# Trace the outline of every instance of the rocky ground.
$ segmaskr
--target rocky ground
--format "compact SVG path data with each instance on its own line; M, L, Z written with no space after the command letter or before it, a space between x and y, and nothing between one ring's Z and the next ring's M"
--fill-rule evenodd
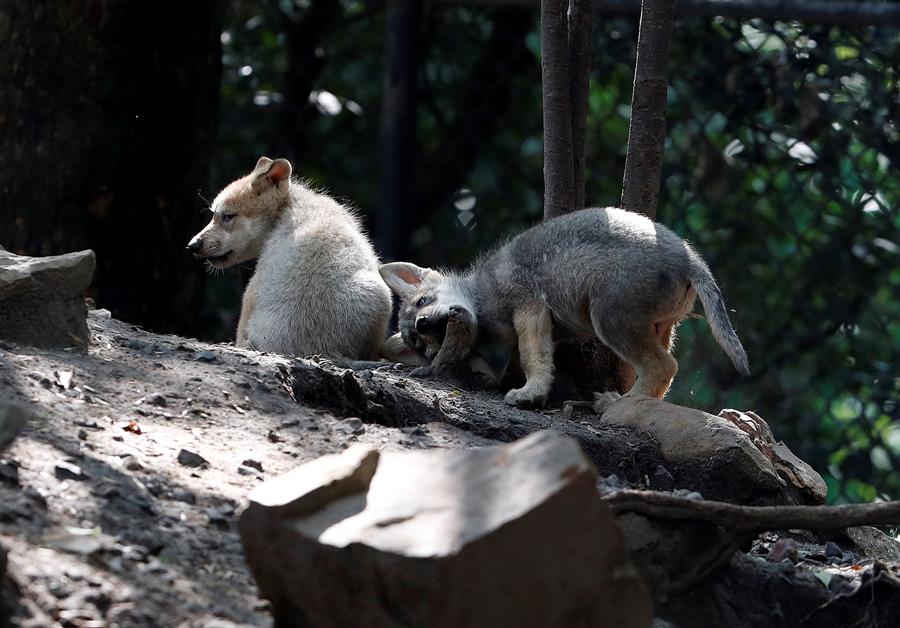
M824 497L821 478L778 443L757 416L730 411L719 418L648 399L610 411L601 420L587 412L532 412L505 407L500 394L467 392L449 384L410 378L408 372L390 367L352 372L322 360L298 360L141 331L98 310L88 315L89 351L46 350L0 341L0 400L22 403L33 413L28 427L0 457L0 544L8 553L7 575L0 601L12 606L14 626L204 626L267 625L272 621L267 603L259 599L245 562L235 523L247 494L263 480L360 441L384 450L473 447L511 441L549 426L575 438L601 473L600 490L626 486L664 490L750 504L817 503ZM862 538L773 530L748 543L707 524L655 521L625 513L620 520L639 570L652 587L659 625L703 625L702 617L716 625L769 626L773 616L792 618L788 625L881 625L900 610L900 544L868 527Z
M474 446L491 442L441 422L389 428L296 403L284 375L288 360L231 347L150 334L96 311L89 316L90 352L43 350L5 343L0 344L0 397L30 404L35 410L29 429L0 457L0 543L9 551L7 594L19 603L14 622L24 626L199 626L266 625L270 619L245 566L234 515L245 495L262 480L323 454L337 452L358 441L389 449Z

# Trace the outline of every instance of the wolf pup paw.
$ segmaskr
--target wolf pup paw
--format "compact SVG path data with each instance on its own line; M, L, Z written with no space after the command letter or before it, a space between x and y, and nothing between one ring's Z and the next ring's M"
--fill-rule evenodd
M414 369L410 372L410 376L414 378L425 378L430 377L433 373L433 369L431 365L424 365L426 366L421 366Z
M610 391L612 392L600 393L594 393L593 411L598 415L603 415L613 403L622 397L620 393Z
M505 402L509 405L517 407L526 408L542 407L546 400L546 394L537 391L527 386L521 388L508 391L505 396Z
M448 314L448 325L453 325L463 328L467 334L471 334L472 330L475 325L475 320L473 315L469 310L462 306L450 306Z

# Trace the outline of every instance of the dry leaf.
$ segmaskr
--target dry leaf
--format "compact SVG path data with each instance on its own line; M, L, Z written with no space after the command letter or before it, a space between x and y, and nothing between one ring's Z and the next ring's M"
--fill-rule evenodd
M73 377L73 371L55 371L54 374L56 376L57 384L64 389L68 390L71 386Z

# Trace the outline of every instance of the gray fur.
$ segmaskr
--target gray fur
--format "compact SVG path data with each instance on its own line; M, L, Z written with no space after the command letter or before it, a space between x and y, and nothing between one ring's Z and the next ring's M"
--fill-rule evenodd
M479 329L474 345L495 341L521 350L523 339L514 326L514 317L527 317L528 308L536 312L549 310L553 325L583 337L596 336L638 371L637 392L663 396L677 367L668 353L671 343L670 331L690 312L698 293L714 336L741 373L748 373L747 356L731 324L719 288L699 254L669 229L638 214L615 208L593 208L572 213L535 225L475 262L464 273L448 273L399 264L384 265L381 270L384 279L402 298L399 316L400 333L408 344L433 355L440 340L440 333L424 337L416 332L416 320L426 315L432 321L445 321L451 305L472 311ZM515 403L539 402L543 385L508 400ZM552 364L543 375L552 378Z

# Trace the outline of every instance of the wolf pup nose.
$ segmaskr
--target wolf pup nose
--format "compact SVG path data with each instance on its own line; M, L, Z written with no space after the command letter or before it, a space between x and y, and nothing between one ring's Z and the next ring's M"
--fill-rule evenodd
M189 242L187 249L217 269L257 259L256 270L244 293L236 345L291 355L318 355L356 359L373 359L379 357L391 312L391 293L379 275L377 257L354 212L330 197L291 178L292 166L286 159L260 158L251 174L232 182L212 202L212 221Z
M438 354L441 339L431 332L431 319L445 318L451 307L460 306L469 312L478 334L472 337L474 348L490 342L506 345L509 350L517 349L526 384L507 393L506 402L515 405L541 405L550 391L554 377L552 328L557 325L578 336L598 338L637 371L633 392L663 398L677 372L677 363L670 354L676 326L691 310L697 295L701 299L712 334L742 374L749 372L746 354L730 322L722 295L707 265L696 251L669 229L643 216L617 208L586 209L545 221L515 237L491 255L481 259L462 274L444 273L407 263L384 264L380 270L387 284L400 296L399 327L403 342L430 357Z

